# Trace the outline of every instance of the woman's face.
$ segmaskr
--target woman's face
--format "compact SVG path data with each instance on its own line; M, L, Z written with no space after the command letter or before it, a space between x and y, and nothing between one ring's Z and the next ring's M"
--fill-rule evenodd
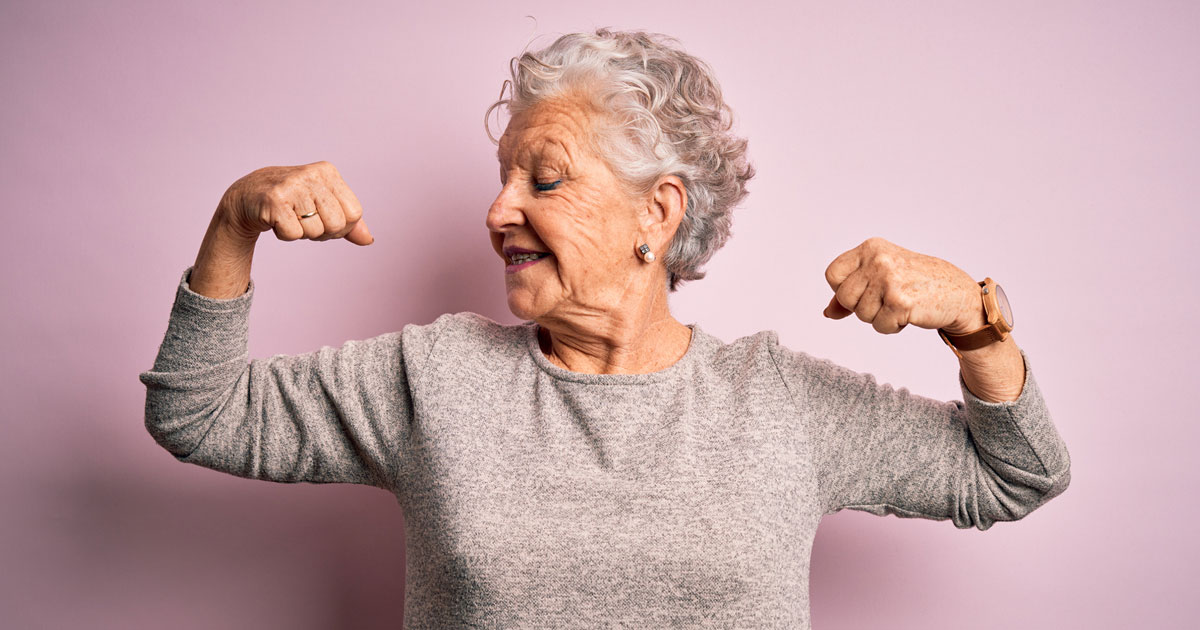
M590 149L593 127L601 115L579 98L560 98L544 102L512 117L499 143L501 190L488 211L486 222L494 248L504 261L508 306L513 313L524 319L577 319L617 310L624 303L636 303L647 286L647 273L638 273L636 250L639 240L639 201L627 196L607 164ZM530 262L512 261L514 254L525 250L549 254Z

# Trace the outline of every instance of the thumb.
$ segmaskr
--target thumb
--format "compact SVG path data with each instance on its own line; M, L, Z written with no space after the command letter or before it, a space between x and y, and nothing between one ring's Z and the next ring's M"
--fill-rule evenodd
M358 245L364 246L372 244L374 240L364 220L360 219L351 230L346 234L344 238L349 241Z
M833 319L841 319L853 313L847 309L837 301L836 294L823 311L824 316Z

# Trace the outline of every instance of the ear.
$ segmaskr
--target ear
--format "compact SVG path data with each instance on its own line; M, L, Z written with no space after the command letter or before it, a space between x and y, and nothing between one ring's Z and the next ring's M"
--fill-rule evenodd
M641 229L646 236L653 251L661 256L671 241L685 213L687 206L687 191L681 179L675 175L666 175L661 178L649 195L645 209L641 217Z

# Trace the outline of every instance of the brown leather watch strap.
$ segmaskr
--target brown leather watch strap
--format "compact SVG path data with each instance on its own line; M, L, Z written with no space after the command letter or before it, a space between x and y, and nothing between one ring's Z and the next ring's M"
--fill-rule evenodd
M1003 341L1003 336L995 325L988 325L979 330L963 335L952 335L943 332L943 335L951 342L953 346L959 350L973 350L995 342Z

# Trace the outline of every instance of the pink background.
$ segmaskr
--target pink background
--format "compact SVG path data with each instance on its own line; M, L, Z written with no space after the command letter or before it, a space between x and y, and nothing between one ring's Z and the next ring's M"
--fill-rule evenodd
M846 511L825 519L812 556L812 609L815 628L1181 628L1195 621L1198 418L1194 401L1197 307L1196 216L1200 170L1200 10L1190 2L798 3L636 1L594 3L506 2L426 3L6 2L0 8L0 180L4 197L4 333L0 626L118 628L399 627L403 603L403 517L392 496L375 488L256 483L175 462L143 429L144 389L136 376L153 362L181 271L192 262L212 211L229 183L260 166L331 160L362 200L377 243L364 250L343 241L282 243L265 234L255 258L251 356L304 352L429 321L442 312L472 310L509 323L501 271L486 238L483 216L498 187L494 150L481 123L515 55L532 39L539 48L561 33L604 26L666 31L715 67L759 170L730 242L709 265L710 275L672 297L675 315L726 339L775 328L787 344L939 399L957 399L956 361L932 330L912 329L886 337L856 319L826 320L824 268L836 255L874 234L1002 282L1014 304L1019 344L1027 351L1073 460L1070 490L1018 523L1000 523L987 532Z

